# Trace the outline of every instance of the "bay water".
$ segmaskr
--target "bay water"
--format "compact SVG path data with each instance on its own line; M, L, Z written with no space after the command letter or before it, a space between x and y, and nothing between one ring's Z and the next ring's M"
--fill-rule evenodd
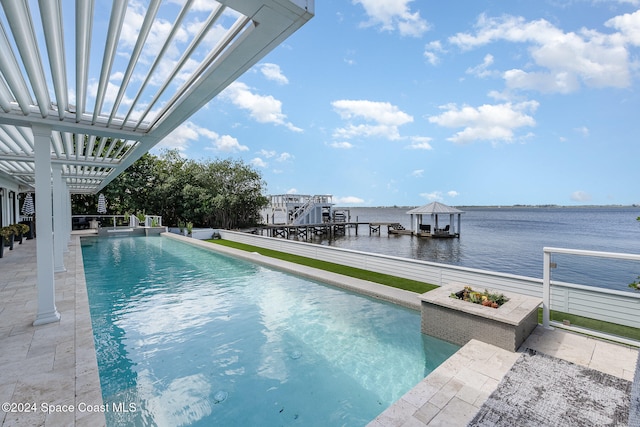
M368 226L360 225L357 236L354 229L349 229L346 235L333 238L326 237L314 239L315 243L344 248L512 274L542 279L543 269L543 247L551 247L610 252L640 254L640 207L606 207L462 207L460 238L451 239L420 238L406 235L389 235L384 225L378 233L369 234ZM628 285L640 276L640 262L555 254L551 260L558 265L552 272L552 280L619 290L629 291ZM350 221L369 222L397 222L410 229L411 216L406 213L411 207L361 207L349 209ZM441 226L449 223L448 215L438 217Z

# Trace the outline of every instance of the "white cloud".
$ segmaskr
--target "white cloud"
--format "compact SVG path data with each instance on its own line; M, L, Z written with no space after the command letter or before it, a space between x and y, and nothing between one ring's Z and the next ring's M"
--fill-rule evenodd
M192 142L201 141L209 141L211 145L204 148L210 150L222 152L230 152L247 151L248 147L240 144L237 139L229 135L220 135L215 132L205 128L198 126L192 122L185 122L154 147L157 148L176 149L180 151L186 150Z
M361 124L355 124L349 123L345 127L336 129L333 136L338 139L349 139L360 136L367 137L380 137L392 140L400 139L398 127L405 124L413 121L413 117L408 114L401 111L398 107L386 102L380 102L364 100L340 100L332 102L332 105L341 118L348 121L360 119L369 123Z
M458 192L454 190L451 190L447 192L447 194L448 196L454 198L452 197L456 197L460 194Z
M409 5L413 0L353 0L353 4L361 4L369 18L369 21L361 23L361 27L379 26L382 31L392 32L397 31L400 35L405 36L419 37L430 28L428 22L421 17L419 12L411 12Z
M588 137L590 133L589 128L585 126L581 126L583 127L576 128L573 130L585 137Z
M424 169L419 169L411 172L411 176L418 178L423 177L424 173Z
M214 150L219 151L226 152L247 151L249 148L246 146L240 144L237 139L228 135L223 135L219 136L215 133L216 137L210 139L213 146Z
M605 26L619 30L621 34L628 43L636 46L640 46L640 10L633 13L621 15L613 18L605 22ZM635 5L640 5L640 1L635 1Z
M430 144L430 140L431 142L432 138L426 137L412 137L411 139L411 143L407 146L404 148L411 149L428 150L432 150L433 148Z
M263 149L258 152L261 156L268 158L274 157L277 153L276 151L272 150L267 150Z
M298 192L299 191L295 188L290 188L292 189L287 190L285 194L297 194Z
M444 127L453 128L465 128L447 140L457 143L468 143L477 140L501 141L510 142L515 138L514 130L525 126L530 127L535 126L535 120L527 113L536 111L539 104L535 100L518 103L507 103L492 105L486 104L479 107L464 106L460 109L454 104L445 105L439 108L447 111L437 116L429 117L429 121Z
M339 149L349 149L353 148L353 145L351 143L344 141L340 142L334 142L329 144L331 147Z
M289 160L293 160L294 158L295 157L291 154L287 152L284 152L280 154L276 160L276 161L280 162L284 162Z
M263 149L258 152L260 156L268 159L275 158L275 160L279 162L283 162L294 159L293 155L287 152L283 152L279 154L274 150L267 150Z
M253 93L247 85L241 82L234 82L225 89L221 94L221 98L228 100L236 106L249 112L250 116L259 123L271 123L284 126L295 132L301 132L302 130L286 120L287 116L282 113L282 102L271 96L264 96Z
M494 63L494 57L490 54L486 54L483 60L483 63L474 67L471 67L466 70L466 74L472 74L482 78L488 77L496 73L488 69Z
M430 193L420 193L420 197L426 198L427 200L431 201L435 201L442 200L442 193L439 191L434 191Z
M440 59L438 55L440 53L445 52L440 41L432 41L425 46L425 50L423 54L427 60L431 65L436 65L440 63Z
M249 162L252 166L262 168L266 168L268 165L264 160L258 157L251 159Z
M346 196L344 197L340 197L334 198L334 203L345 204L352 204L363 203L364 201L365 200L355 196Z
M640 40L640 11L632 15L623 15L607 21L606 25L620 30L620 33L604 34L594 30L582 29L578 32L565 32L543 19L527 22L523 17L507 16L492 19L482 14L478 19L475 34L459 33L449 38L449 42L465 50L500 41L525 44L529 46L530 59L537 68L530 63L526 64L527 70L515 68L504 72L503 77L508 88L519 90L534 90L547 93L568 93L578 90L582 84L589 87L628 87L631 82L631 63L627 44L637 44Z
M289 83L288 79L282 72L279 65L271 63L261 63L258 67L261 72L268 80L275 81L276 83L284 85Z
M580 191L576 191L571 194L571 200L579 202L586 202L591 200L591 195L584 191L578 190Z

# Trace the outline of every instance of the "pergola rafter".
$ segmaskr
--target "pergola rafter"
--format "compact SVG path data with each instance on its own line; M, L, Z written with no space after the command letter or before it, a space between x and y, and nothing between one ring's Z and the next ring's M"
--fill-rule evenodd
M64 172L63 176L70 192L95 193L170 133L313 16L313 0L229 0L211 1L209 10L202 11L200 2L188 0L181 6L159 0L150 0L144 9L130 0L113 0L111 11L96 11L95 0L40 0L33 11L29 1L0 0L4 15L0 17L0 172L12 176L28 187L34 187L35 177L33 125L51 128L51 162L62 164L65 172L73 165L74 174ZM140 26L134 38L123 34L129 13L139 17ZM73 174L86 175L95 166L104 168L91 183L74 181ZM197 31L183 31L193 21L203 22ZM171 22L169 31L160 32L158 28Z

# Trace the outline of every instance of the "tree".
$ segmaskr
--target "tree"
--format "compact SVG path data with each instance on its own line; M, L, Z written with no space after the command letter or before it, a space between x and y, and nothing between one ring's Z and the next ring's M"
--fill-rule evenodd
M180 222L191 222L198 226L229 228L238 228L254 225L258 222L260 209L268 204L268 199L262 194L266 185L258 171L238 160L209 160L200 162L184 159L177 150L169 150L158 156L147 154L143 156L109 184L102 191L107 199L110 213L119 214L143 212L163 216L163 224L176 225ZM97 195L74 195L72 210L75 214L85 214L94 213L97 205Z

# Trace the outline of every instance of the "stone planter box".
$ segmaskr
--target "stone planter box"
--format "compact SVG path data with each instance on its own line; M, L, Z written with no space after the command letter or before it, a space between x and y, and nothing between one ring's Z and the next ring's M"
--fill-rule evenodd
M542 299L516 294L504 293L509 300L499 308L493 308L449 297L452 293L462 290L465 284L449 284L421 295L421 329L423 333L463 346L472 339L476 339L510 351L516 351L536 327L538 323L538 308L542 303ZM481 291L485 289L473 289Z

